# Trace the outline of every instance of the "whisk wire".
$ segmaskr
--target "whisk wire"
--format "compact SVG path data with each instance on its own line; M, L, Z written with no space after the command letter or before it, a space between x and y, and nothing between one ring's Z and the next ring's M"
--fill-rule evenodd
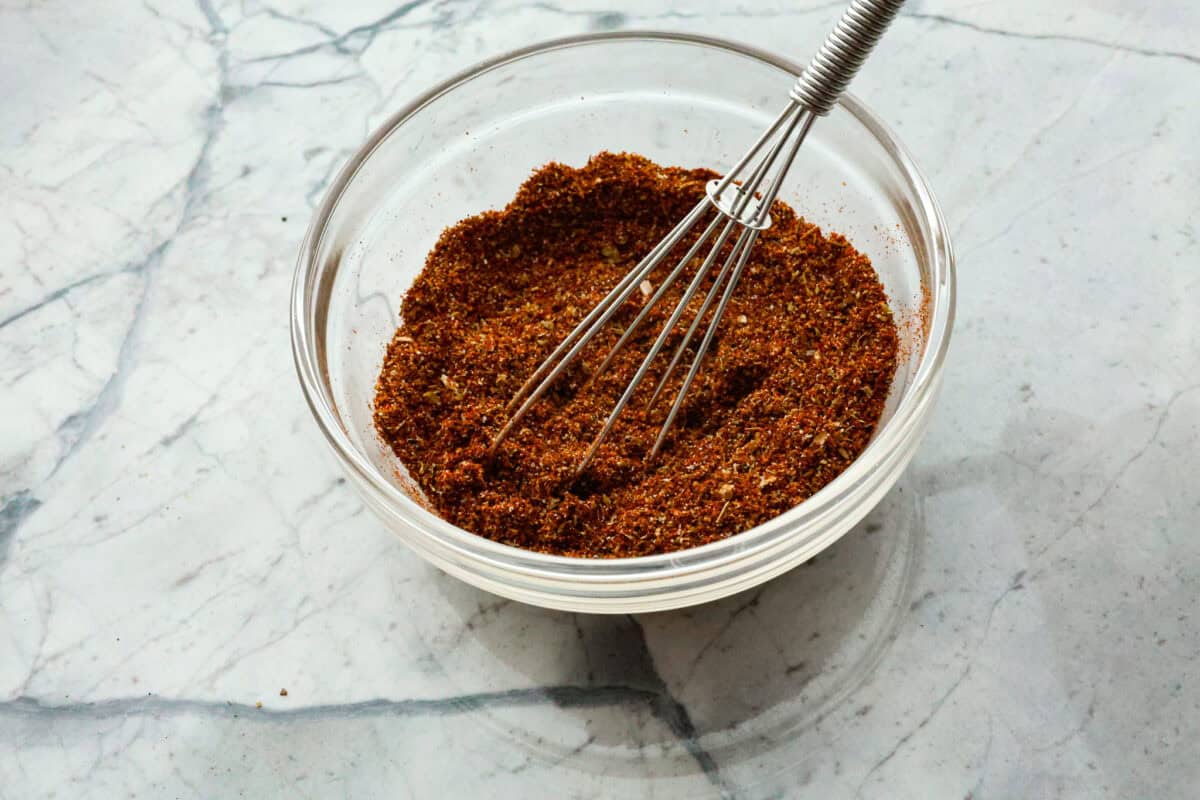
M711 303L717 296L721 286L735 263L744 263L744 258L739 260L739 253L748 252L747 243L752 243L757 234L750 234L765 217L774 194L769 199L764 196L756 208L748 226L742 219L742 214L755 195L764 178L770 173L781 152L802 118L812 118L806 112L794 113L798 107L790 105L785 111L784 119L790 119L784 134L780 137L742 185L736 187L737 193L725 226L660 331L658 336L593 441L576 470L577 475L586 469L617 420L648 373L652 364L711 270L725 243L738 225L742 224L742 231L707 294L689 329L691 333L695 331ZM665 281L654 299L660 298L666 285ZM690 253L679 265L684 266L691 257ZM775 179L775 183L782 182L781 172ZM797 145L789 152L794 156ZM718 210L725 214L725 210L717 205ZM709 334L705 342L712 340ZM677 348L677 356L683 351ZM718 320L714 318L713 327Z
M707 295L701 307L694 317L682 340L675 350L671 359L648 403L648 408L654 405L666 386L670 376L685 354L686 350L718 292L740 248L753 246L754 238L747 241L742 237L735 246L724 266ZM807 116L810 121L806 123L805 133L810 125L812 117L802 112L793 118L788 128L774 146L770 155L761 162L755 172L747 183L755 187L747 193L747 198L756 190L766 172L803 117ZM748 228L757 228L768 212L771 203L764 199L757 208ZM735 213L740 217L741 207Z
M578 345L572 347L578 337L583 334L582 344L586 344L632 293L640 281L661 260L663 253L676 245L707 209L707 202L701 201L628 273L618 283L576 326L560 343L527 380L509 402L509 411L535 386L542 390L543 378L563 357L560 365L570 362L582 347Z
M677 346L668 365L661 376L651 397L647 403L647 409L652 409L665 388L672 373L683 357L691 340L717 296L740 252L746 244L748 232L753 229L747 227L743 230L713 282L700 307L694 316L683 338Z
M699 202L662 241L651 250L609 293L560 343L553 352L526 381L510 401L506 410L512 412L507 422L493 439L488 452L493 454L531 408L545 393L557 378L573 361L596 334L620 308L637 287L671 249L682 239L695 223L708 210L709 204L706 199ZM512 410L520 402L519 408Z
M594 374L593 379L605 371L612 361L665 293L666 293L711 236L723 219L722 215L718 213L672 270L660 283L611 349Z
M617 284L573 329L515 393L506 406L509 419L492 441L489 450L493 454L538 400L636 290L640 285L713 205L709 197L705 197L631 270ZM653 306L669 288L719 224L722 215L718 213L708 227L643 308L597 371L597 375L603 372ZM788 119L797 105L791 101L752 146L718 184L717 192L728 186L736 177L739 170L754 157Z
M760 232L770 224L769 211L800 148L816 117L827 115L899 10L905 0L852 0L844 15L792 87L787 105L726 174L706 186L706 195L572 330L515 393L506 410L512 414L490 445L493 454L524 416L660 264L686 238L711 207L717 213L651 295L590 379L599 376L720 227L712 246L576 470L577 477L592 460L707 277L735 228L742 228L652 394L648 408L652 408L716 300L710 321L649 454L657 455L710 346ZM743 181L742 172L771 144L769 150ZM767 189L759 196L759 188L768 174ZM774 168L781 153L786 153L778 169ZM732 200L724 194L733 187Z
M797 100L790 99L788 103L779 113L768 127L747 150L719 181L716 190L717 194L723 191L735 181L740 173L753 159L787 121L798 106Z
M693 277L682 299L676 306L621 396L607 418L601 430L593 441L576 471L577 476L586 468L614 425L617 418L624 409L649 370L654 359L662 349L672 330L686 310L687 303L695 293L737 223L730 218L704 261Z
M668 432L682 406L685 397L698 372L743 271L760 230L756 227L750 226L743 233L744 242L735 267L689 369L651 449L649 457L654 458L660 450ZM759 215L765 214L778 195L785 177L815 119L815 114L804 113L799 116L803 121L790 147L784 163L775 177L765 195L757 213ZM709 296L717 292L715 284ZM697 314L698 321L702 314Z

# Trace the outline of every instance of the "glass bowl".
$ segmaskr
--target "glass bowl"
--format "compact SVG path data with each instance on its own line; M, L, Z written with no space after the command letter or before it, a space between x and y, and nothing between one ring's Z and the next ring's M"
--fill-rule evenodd
M397 328L399 303L442 229L471 214L505 205L531 171L551 159L579 166L600 150L637 152L665 165L727 169L782 107L799 67L787 60L731 42L678 34L635 32L583 36L544 43L491 60L437 86L395 114L370 137L330 186L302 244L292 296L291 331L299 379L313 415L353 484L371 508L415 551L439 568L486 591L536 605L572 611L622 613L662 610L710 601L752 587L804 562L842 536L876 504L899 477L924 433L938 390L954 312L954 260L944 220L925 180L894 135L860 101L848 96L814 126L780 196L810 221L843 234L874 261L900 324L903 352L883 418L870 444L846 471L802 504L755 528L724 540L676 553L621 559L581 559L541 554L499 544L456 527L431 513L400 461L375 437L371 408L374 387L386 345Z

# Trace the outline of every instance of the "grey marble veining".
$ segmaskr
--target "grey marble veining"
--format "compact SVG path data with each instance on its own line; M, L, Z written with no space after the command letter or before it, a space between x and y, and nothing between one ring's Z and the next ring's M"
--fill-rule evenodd
M637 618L571 616L498 600L435 572L384 532L339 478L295 385L285 324L288 286L302 230L332 174L374 126L408 97L473 62L539 38L603 29L652 27L722 35L804 58L838 14L842 3L555 3L496 0L271 4L267 3L0 4L0 766L0 797L428 796L1001 798L1192 797L1200 777L1200 613L1200 224L1199 7L1192 3L912 1L854 87L902 136L943 201L959 255L960 309L942 400L926 443L898 486L860 527L811 563L753 591L705 607Z

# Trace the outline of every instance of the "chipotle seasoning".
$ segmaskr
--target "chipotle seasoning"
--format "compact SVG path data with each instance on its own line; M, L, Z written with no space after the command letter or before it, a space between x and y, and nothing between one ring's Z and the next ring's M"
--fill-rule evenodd
M676 261L668 258L537 404L491 458L488 444L506 420L505 404L565 335L697 202L714 171L661 167L639 155L599 153L580 169L552 162L533 173L506 208L470 217L444 231L402 304L402 322L386 352L373 408L376 427L441 517L481 536L526 549L580 557L636 556L680 550L725 538L778 516L815 493L846 468L865 448L881 415L897 363L898 332L883 288L868 259L838 233L825 234L779 201L772 208L773 225L762 233L663 450L652 463L645 459L686 370L686 360L654 408L646 403L687 323L679 324L651 372L582 476L574 478L576 467L678 300L686 279L665 296L605 373L591 379L600 361ZM694 238L677 248L679 258Z

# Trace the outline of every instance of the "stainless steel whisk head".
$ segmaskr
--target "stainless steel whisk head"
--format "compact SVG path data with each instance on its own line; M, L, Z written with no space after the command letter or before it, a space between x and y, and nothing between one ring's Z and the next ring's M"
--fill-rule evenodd
M700 224L704 228L657 286L592 377L604 372L641 324L710 241L708 252L688 283L676 305L577 468L576 476L584 471L633 396L718 261L720 266L648 401L654 406L715 302L716 306L650 452L650 459L658 454L706 355L759 234L771 224L769 211L801 146L816 118L829 112L903 4L904 0L854 0L789 92L789 102L761 136L722 178L708 182L705 197L589 312L538 367L508 403L510 418L490 444L493 453L565 370L652 274ZM736 232L736 238L722 261L719 254Z

